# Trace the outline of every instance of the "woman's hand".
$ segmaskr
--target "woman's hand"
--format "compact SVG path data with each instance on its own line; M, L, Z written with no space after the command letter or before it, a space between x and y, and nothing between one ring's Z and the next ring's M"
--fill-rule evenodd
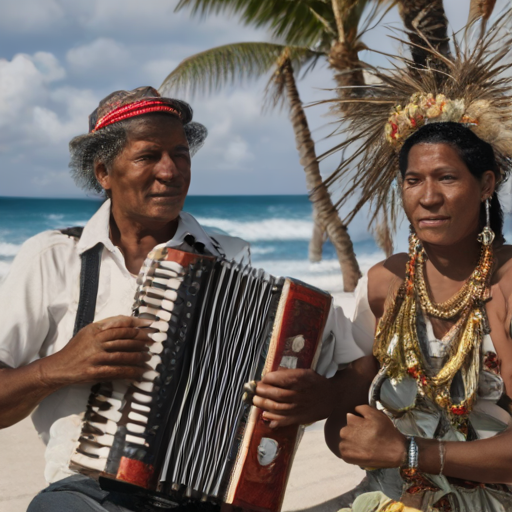
M342 458L345 462L363 467L380 468L388 468L399 467L405 462L407 454L407 438L397 430L389 418L383 413L367 405L355 407L355 412L361 416L347 413L347 426L340 430L340 437L339 450Z

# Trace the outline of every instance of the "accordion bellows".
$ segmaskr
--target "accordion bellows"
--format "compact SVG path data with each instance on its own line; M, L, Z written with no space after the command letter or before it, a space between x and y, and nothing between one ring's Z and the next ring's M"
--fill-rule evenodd
M262 417L262 411L242 401L244 382L261 379L266 372L284 368L310 368L315 366L331 301L330 295L293 280L273 277L260 270L218 258L159 246L148 255L139 276L133 315L153 319L156 330L148 368L141 382L120 381L95 385L92 389L78 442L70 464L71 469L99 478L104 488L145 494L155 502L181 504L192 500L231 504L247 510L276 511L280 509L292 461L301 431L299 426L270 429Z

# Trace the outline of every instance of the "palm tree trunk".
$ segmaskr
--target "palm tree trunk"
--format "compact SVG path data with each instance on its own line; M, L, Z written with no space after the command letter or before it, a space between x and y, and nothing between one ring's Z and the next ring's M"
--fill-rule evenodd
M408 32L409 38L414 45L426 46L426 41L442 54L446 57L450 57L449 38L447 32L447 26L448 24L443 5L443 0L399 0L399 9L400 15ZM411 46L411 53L414 61L417 65L425 67L430 64L440 68L444 65L440 62L431 62L431 54L416 46ZM423 39L418 33L419 31L425 39Z
M314 263L319 262L322 260L323 245L326 240L325 231L323 227L319 222L316 214L316 210L314 207L313 218L314 223L313 230L309 245L309 261Z
M358 263L356 259L352 243L346 227L342 222L333 204L329 193L322 180L314 144L296 84L291 61L287 58L281 63L280 70L284 77L290 109L290 116L295 135L296 145L300 155L300 162L305 171L307 185L311 199L315 207L315 213L321 226L326 230L328 236L335 248L340 264L345 291L349 292L354 290L361 275Z

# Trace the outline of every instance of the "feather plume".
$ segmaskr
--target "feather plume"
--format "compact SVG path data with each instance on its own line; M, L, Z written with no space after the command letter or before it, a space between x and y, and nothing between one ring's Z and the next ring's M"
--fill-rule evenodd
M334 112L341 120L334 133L343 135L344 141L319 157L323 158L338 152L343 155L341 163L325 182L331 192L336 192L339 198L336 206L339 210L350 199L356 198L355 206L343 221L348 224L366 203L370 204L370 226L375 228L378 223L387 222L393 231L396 227L397 215L401 201L398 167L399 144L390 144L386 138L385 129L392 113L411 104L415 95L445 95L452 110L428 122L446 121L446 115L457 116L482 139L492 145L503 177L508 176L512 170L512 105L510 49L512 45L512 36L509 31L512 19L512 9L499 18L485 34L480 34L471 46L460 43L454 38L454 57L450 60L429 45L422 49L431 54L433 60L442 60L446 68L427 67L423 68L416 66L412 60L405 57L391 56L391 69L366 67L365 71L373 75L372 83L366 86L366 94L362 97L343 97L330 100ZM347 103L357 107L346 109ZM405 45L413 44L402 40Z
M490 17L495 6L497 0L471 0L470 5L469 15L467 24L471 25L481 18L483 21L487 21Z

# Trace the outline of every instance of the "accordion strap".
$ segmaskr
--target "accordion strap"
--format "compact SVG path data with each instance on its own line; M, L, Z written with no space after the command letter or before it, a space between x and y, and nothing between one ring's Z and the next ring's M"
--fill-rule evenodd
M84 327L94 321L96 302L98 290L101 256L103 245L99 243L81 254L80 292L78 305L73 334L74 336ZM83 227L71 227L73 228L62 229L61 233L65 235L79 239L82 233Z

